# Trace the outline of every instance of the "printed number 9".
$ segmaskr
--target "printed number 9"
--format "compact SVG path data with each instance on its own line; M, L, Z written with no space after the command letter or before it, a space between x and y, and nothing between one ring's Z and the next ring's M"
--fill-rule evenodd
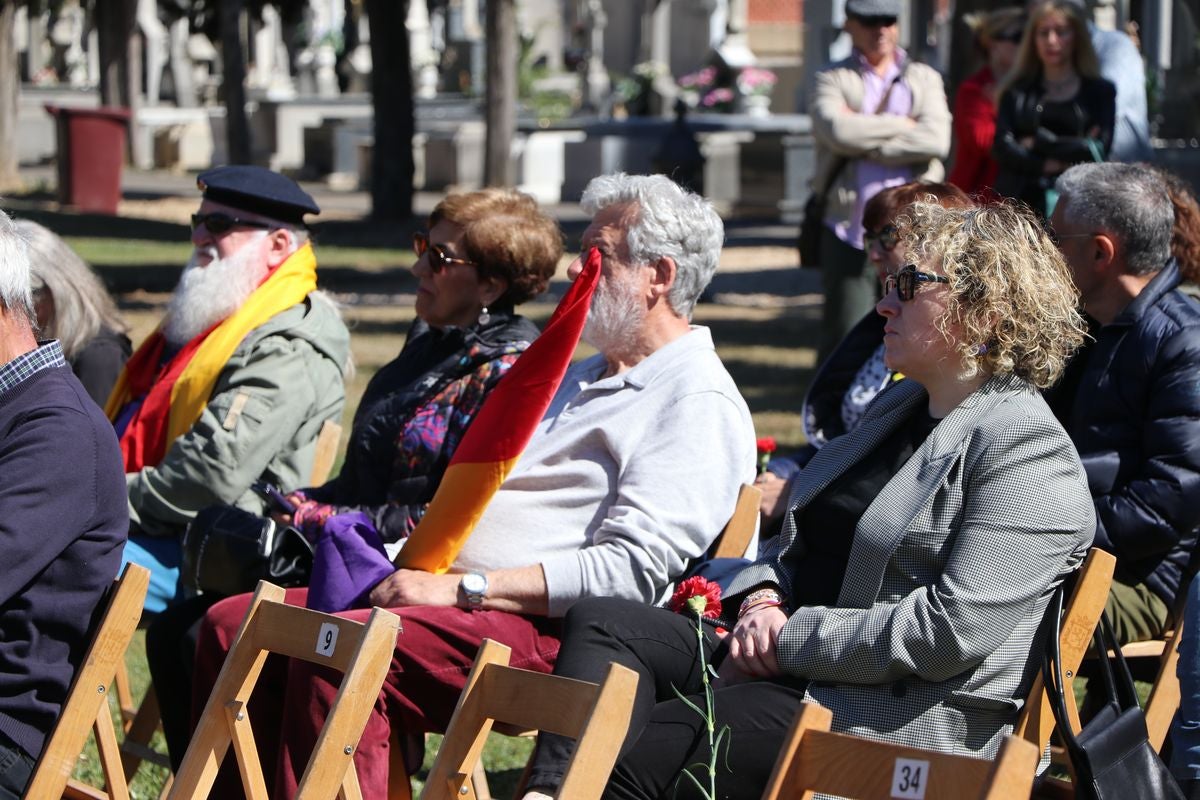
M325 633L325 638L324 649L328 650L332 646L333 640L333 633L332 629L328 629Z

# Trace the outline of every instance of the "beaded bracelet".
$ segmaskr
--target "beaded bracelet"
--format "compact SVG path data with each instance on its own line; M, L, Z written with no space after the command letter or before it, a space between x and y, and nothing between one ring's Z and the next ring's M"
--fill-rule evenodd
M743 616L750 610L755 607L768 605L781 606L783 603L782 595L776 590L771 588L765 588L749 593L742 602L738 614L739 619Z

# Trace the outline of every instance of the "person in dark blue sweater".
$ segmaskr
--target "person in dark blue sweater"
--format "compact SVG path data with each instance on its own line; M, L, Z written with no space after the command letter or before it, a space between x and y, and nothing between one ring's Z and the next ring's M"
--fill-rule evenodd
M119 449L112 427L67 365L58 341L36 342L27 248L8 217L0 211L0 554L4 565L0 572L0 800L20 797L57 718L117 570L128 527L127 499Z

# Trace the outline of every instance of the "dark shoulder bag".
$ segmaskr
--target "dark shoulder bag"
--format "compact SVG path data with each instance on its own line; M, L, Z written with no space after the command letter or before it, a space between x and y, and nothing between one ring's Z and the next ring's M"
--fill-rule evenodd
M307 586L312 567L313 546L295 527L278 525L275 521L235 507L218 505L202 509L189 524L184 535L180 581L186 594L212 593L227 596L254 591L259 580L267 580L282 587Z
M805 204L797 241L800 258L801 268L812 268L820 265L820 245L828 195L838 178L849 162L849 158L841 157L836 161L825 186L818 190L814 189ZM873 114L880 114L886 107L893 88L906 75L903 71L888 86Z
M1102 615L1093 643L1099 663L1102 683L1106 696L1103 706L1078 734L1074 734L1067 714L1059 644L1061 614L1056 614L1047 637L1043 660L1043 676L1050 705L1073 768L1077 800L1115 800L1129 798L1144 800L1184 800L1184 795L1149 742L1144 714L1138 703L1133 681L1106 614ZM1116 654L1113 660L1104 656L1110 649ZM1057 607L1061 610L1062 597L1057 593Z

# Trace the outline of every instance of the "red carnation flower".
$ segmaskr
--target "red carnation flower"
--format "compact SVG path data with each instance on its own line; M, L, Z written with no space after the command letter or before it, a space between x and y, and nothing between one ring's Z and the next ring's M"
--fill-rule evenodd
M756 445L758 457L757 473L761 476L767 472L767 466L770 460L771 454L775 452L777 448L776 440L772 437L761 437L756 440Z
M717 618L721 612L721 589L719 585L700 576L694 576L681 582L676 588L668 604L669 608L676 613L685 613L689 611L706 618Z

